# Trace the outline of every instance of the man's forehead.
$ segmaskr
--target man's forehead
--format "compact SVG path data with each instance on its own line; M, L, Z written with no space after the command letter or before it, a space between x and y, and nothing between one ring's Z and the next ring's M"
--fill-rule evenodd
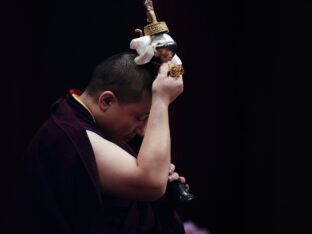
M144 115L148 115L150 111L151 106L151 102L147 100L146 101L142 101L139 103L137 103L129 104L128 107L131 112L135 114Z
M138 104L134 106L133 106L132 110L137 113L141 115L148 114L149 114L151 106L149 104L145 104L139 103L141 104Z

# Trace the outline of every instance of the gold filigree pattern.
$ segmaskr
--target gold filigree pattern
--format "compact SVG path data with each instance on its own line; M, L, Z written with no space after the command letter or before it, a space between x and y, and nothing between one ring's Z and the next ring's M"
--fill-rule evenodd
M169 32L169 30L165 22L155 22L157 23L153 23L145 26L144 29L144 35L153 35L161 33L165 33Z
M184 69L182 64L175 65L170 61L169 63L168 61L169 71L169 76L170 76L177 79L178 78L182 75L184 74Z

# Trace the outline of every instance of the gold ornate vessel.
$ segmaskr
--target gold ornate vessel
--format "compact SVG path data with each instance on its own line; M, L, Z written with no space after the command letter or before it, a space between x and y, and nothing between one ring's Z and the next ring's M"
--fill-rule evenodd
M158 22L157 19L154 9L152 0L145 0L144 4L146 9L147 18L147 22L150 23L144 27L144 35L154 35L162 33L168 33L169 31L167 24L163 21Z

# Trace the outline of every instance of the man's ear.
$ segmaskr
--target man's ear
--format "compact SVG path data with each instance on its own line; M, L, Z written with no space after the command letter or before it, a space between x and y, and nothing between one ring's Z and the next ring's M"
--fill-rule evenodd
M111 105L116 103L117 101L117 99L113 92L109 91L105 91L101 93L98 98L98 104L101 110L103 111L107 111L110 107Z

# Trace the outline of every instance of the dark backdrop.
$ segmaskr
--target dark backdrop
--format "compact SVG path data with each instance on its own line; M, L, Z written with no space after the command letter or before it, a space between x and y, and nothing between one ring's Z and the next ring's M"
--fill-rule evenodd
M197 200L178 209L183 220L191 220L215 234L232 233L294 233L307 232L306 200L307 168L304 162L308 144L304 143L310 106L308 98L309 89L304 80L311 78L308 47L311 18L311 4L307 1L293 5L280 1L210 1L154 0L158 19L167 21L172 36L179 44L179 54L185 65L185 92L171 107L171 114L173 145L173 160L180 174L185 175L193 193L198 196ZM95 65L110 55L127 50L131 39L136 36L132 29L145 26L145 15L142 0L114 1L54 1L26 1L13 0L3 9L1 54L4 60L1 76L2 134L0 182L1 180L1 233L14 233L14 187L19 160L33 134L48 115L50 104L72 88L84 89Z

